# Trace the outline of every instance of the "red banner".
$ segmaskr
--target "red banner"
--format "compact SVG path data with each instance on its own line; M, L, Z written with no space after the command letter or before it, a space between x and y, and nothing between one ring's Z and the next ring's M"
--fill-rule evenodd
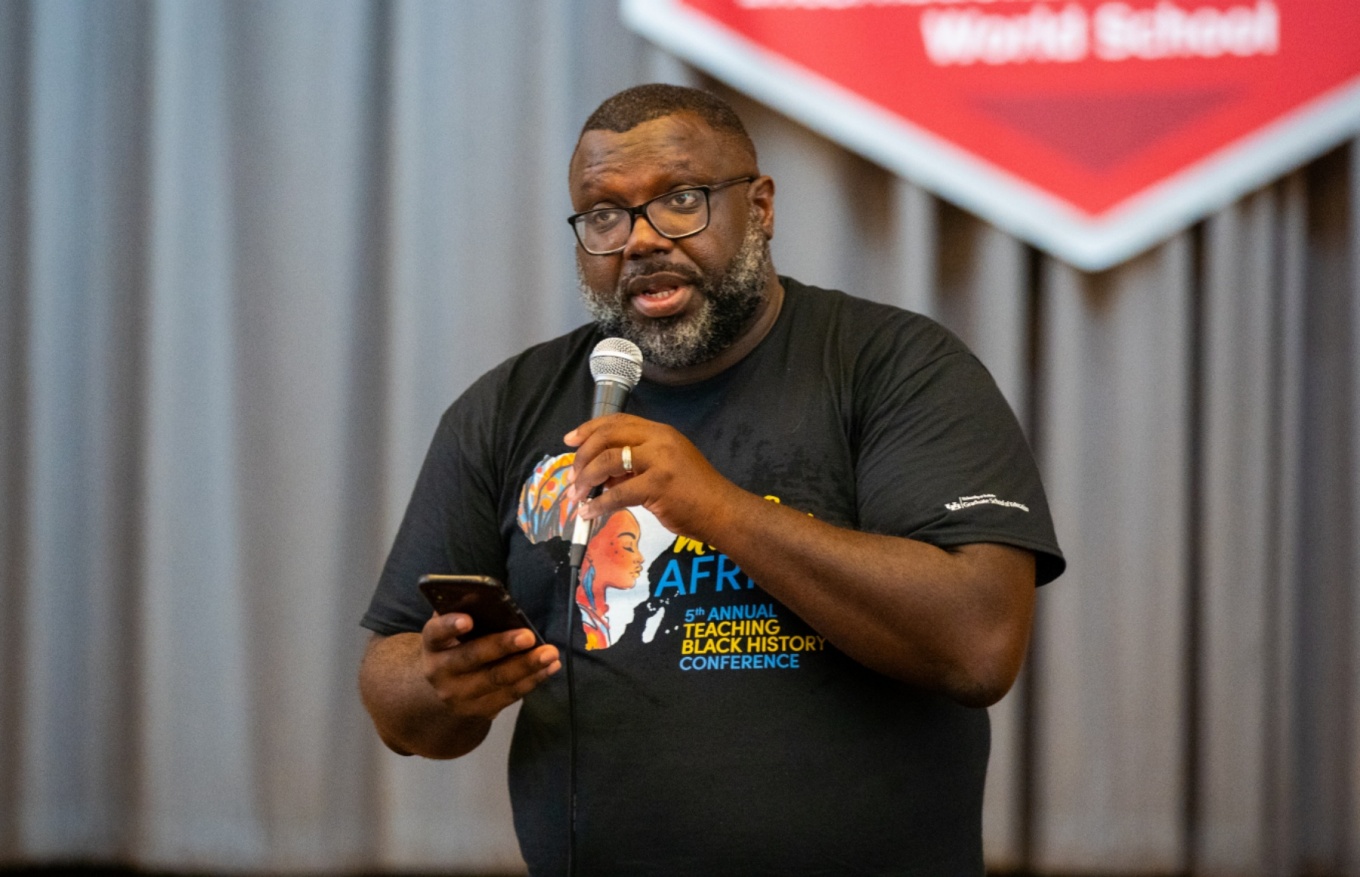
M1101 268L1122 260L1354 134L1360 129L1360 3L1344 0L1170 0L1031 2L1004 0L624 0L625 19L646 36L723 80L1080 267Z

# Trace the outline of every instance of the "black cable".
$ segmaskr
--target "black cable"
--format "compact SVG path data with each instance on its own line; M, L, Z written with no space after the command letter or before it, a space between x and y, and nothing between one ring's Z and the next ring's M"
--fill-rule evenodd
M568 691L569 745L568 780L568 827L566 877L575 877L576 799L577 733L575 705L576 701L573 672L575 595L582 560L583 550L578 551L574 544L571 553L569 584L567 589L566 626L564 666Z

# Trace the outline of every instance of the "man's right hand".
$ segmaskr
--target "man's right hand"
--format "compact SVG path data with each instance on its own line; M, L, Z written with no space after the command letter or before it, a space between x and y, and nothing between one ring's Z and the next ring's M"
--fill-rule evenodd
M395 752L442 759L458 757L476 748L485 738L496 715L561 669L558 650L552 645L533 646L533 633L524 629L462 641L459 637L472 629L469 616L451 613L430 618L421 632L372 637L360 667L360 694L382 741Z
M561 668L557 647L545 644L534 648L535 635L527 629L513 630L465 640L459 638L472 629L472 618L459 612L432 616L421 632L421 670L437 696L455 715L490 720L511 704L522 698Z

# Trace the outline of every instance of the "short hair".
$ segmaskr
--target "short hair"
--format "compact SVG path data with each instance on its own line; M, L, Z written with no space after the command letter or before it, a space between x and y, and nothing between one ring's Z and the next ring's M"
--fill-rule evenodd
M587 118L580 135L592 130L606 130L620 133L628 131L642 123L674 114L687 112L696 115L716 131L730 136L755 159L756 153L755 146L740 118L726 101L711 92L696 88L659 83L653 83L631 87L608 98Z

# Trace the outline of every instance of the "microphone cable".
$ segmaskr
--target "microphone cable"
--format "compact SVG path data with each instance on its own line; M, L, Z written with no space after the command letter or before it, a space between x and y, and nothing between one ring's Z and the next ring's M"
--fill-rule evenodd
M573 666L576 605L575 593L579 585L579 577L593 525L581 519L579 505L569 551L569 585L567 589L565 655L564 664L568 693L568 732L569 736L567 838L567 877L575 877L575 852L577 813L577 782L578 740L575 685ZM641 378L643 358L640 348L634 343L623 338L611 337L602 340L595 346L588 360L594 385L594 396L591 419L621 411L629 394ZM599 495L604 487L598 484L584 502Z
M575 877L575 852L577 795L576 782L577 760L577 744L576 699L573 670L576 591L578 584L581 560L573 549L569 570L569 585L567 589L566 622L566 652L564 665L568 695L568 793L566 871L567 877Z

